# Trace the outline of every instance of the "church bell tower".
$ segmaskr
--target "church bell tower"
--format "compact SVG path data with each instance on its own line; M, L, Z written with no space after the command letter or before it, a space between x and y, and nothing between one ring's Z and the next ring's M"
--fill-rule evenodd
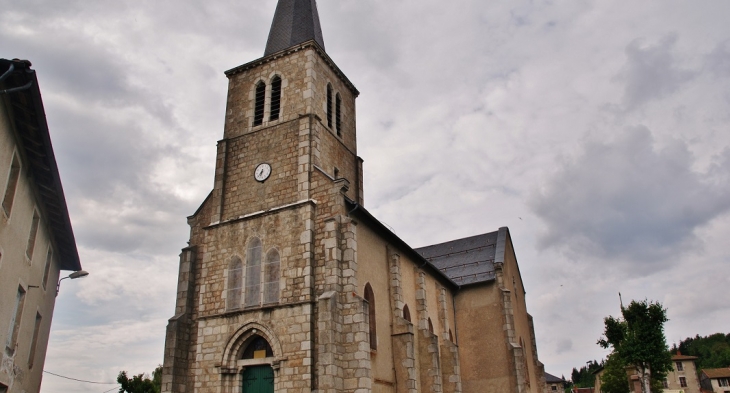
M176 309L167 327L162 391L180 393L207 392L280 392L345 391L342 372L332 368L327 342L332 341L323 304L341 308L331 295L345 293L348 287L331 272L344 267L336 262L341 244L346 244L350 224L343 222L348 204L363 205L362 160L357 156L355 102L359 93L326 52L315 0L279 0L263 57L226 71L229 83L223 138L218 142L213 189L198 210L187 220L191 228L189 245L181 253ZM352 324L353 334L363 333L367 326ZM368 374L366 361L362 372L353 367L351 373Z

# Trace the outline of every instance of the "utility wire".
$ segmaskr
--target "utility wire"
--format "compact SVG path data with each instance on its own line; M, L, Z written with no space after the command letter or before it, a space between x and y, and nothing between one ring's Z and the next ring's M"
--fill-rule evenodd
M117 389L118 389L118 387L114 387L116 388L113 388L102 393L108 393L113 391Z
M71 380L85 383L98 384L114 385L118 385L118 383L112 383L96 382L83 380L74 378L68 377L50 372L45 370L43 370L43 372L58 377Z

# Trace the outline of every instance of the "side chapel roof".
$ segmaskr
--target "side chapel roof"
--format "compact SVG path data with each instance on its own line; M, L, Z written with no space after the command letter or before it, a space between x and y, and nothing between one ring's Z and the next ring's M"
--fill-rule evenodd
M307 41L314 40L323 50L325 47L317 9L316 0L279 0L277 6L266 45L264 56L278 52Z
M379 229L381 234L389 238L404 251L417 261L423 261L423 266L427 266L450 284L458 288L464 286L488 282L495 280L495 263L504 263L507 241L509 233L508 227L502 227L497 231L424 247L413 249L360 205L348 200L347 207L352 210L348 213L365 220Z
M495 262L504 262L505 243L507 236L507 228L502 228L497 231L415 249L422 256L446 275L459 286L491 281L495 279Z

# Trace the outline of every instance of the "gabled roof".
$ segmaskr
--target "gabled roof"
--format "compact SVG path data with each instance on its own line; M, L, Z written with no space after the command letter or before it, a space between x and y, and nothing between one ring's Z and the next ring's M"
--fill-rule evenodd
M564 378L557 377L553 375L548 373L544 373L546 383L564 383L568 382L563 379Z
M415 262L423 262L422 267L427 267L451 286L458 288L469 285L489 282L495 280L495 263L504 263L507 240L510 231L505 226L494 232L455 240L434 245L413 249L385 226L363 207L355 202L347 200L348 215L352 215L365 220L372 226L377 227L382 235L390 240L403 251L409 254Z
M420 254L427 260L445 274L453 281L460 286L491 281L495 279L495 272L494 263L500 253L502 257L498 259L503 262L504 246L507 236L505 227L497 231L415 249ZM501 243L502 247L498 247Z
M325 47L316 4L316 0L279 0L267 42L264 57L310 40L314 40L323 50Z
M730 378L730 367L728 368L707 369L703 369L702 372L704 374L709 378L711 379L720 378Z
M81 266L65 198L52 146L44 109L36 74L29 61L0 59L0 99L6 100L7 106L16 133L16 137L23 164L23 169L28 171L36 188L42 214L50 228L56 254L61 270L81 271Z

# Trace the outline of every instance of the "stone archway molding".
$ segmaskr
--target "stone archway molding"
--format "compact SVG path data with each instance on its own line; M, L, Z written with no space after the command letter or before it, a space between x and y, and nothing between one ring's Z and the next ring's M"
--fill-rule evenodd
M284 359L282 357L283 353L280 342L270 327L266 326L255 320L248 320L232 334L227 343L223 352L223 357L221 363L224 367L231 369L237 369L238 356L241 352L244 346L252 336L257 335L267 340L272 349L275 361L277 363Z

